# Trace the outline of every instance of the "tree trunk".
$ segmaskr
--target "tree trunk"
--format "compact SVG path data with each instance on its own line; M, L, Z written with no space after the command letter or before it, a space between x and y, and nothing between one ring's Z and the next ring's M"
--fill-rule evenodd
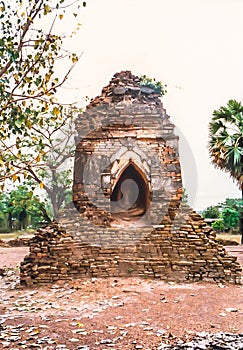
M50 217L48 215L46 210L42 204L40 207L40 209L41 211L44 219L47 223L51 223L52 221Z
M23 209L19 214L19 225L20 223L19 229L22 230L26 228L25 226L26 226L27 213L25 208L23 208Z
M46 186L44 188L51 202L52 207L53 211L54 220L58 221L58 219L60 215L60 213L57 201L57 191L54 186L54 188L50 188ZM53 178L53 173L52 176L52 180L54 183Z
M58 189L56 185L54 185L58 183L58 182L56 174L57 169L52 169L51 173L53 186L51 187L53 188L49 189L48 194L52 204L53 210L54 220L58 221L59 217L60 217L60 213L59 209L60 209L58 205Z
M241 208L240 209L239 215L240 229L241 239L241 243L243 246L243 207ZM243 199L243 187L242 189L242 201Z
M11 232L12 232L13 228L12 215L12 214L10 211L8 214L8 227Z
M54 220L58 221L58 220L60 216L60 212L55 199L54 198L54 201L52 197L51 200L53 208Z
M60 214L59 207L58 207L56 191L54 190L49 190L48 192L49 198L50 198L53 210L54 220L58 221Z

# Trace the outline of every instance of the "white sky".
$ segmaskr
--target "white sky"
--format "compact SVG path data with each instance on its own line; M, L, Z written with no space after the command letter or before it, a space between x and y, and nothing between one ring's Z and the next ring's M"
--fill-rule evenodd
M232 98L242 101L243 95L242 83L243 79L243 0L237 0L101 0L87 0L87 7L81 10L80 20L83 25L74 40L69 42L70 49L83 54L80 61L71 75L67 85L68 89L63 89L61 95L70 101L70 97L83 103L83 96L95 97L100 94L102 87L108 84L114 73L124 70L131 70L133 74L140 75L145 74L168 85L168 92L163 99L164 106L172 121L183 135L181 154L186 187L193 208L198 210L219 202L228 197L240 197L240 192L229 176L211 166L207 148L208 136L208 126L213 110L218 108ZM197 192L194 191L197 184Z

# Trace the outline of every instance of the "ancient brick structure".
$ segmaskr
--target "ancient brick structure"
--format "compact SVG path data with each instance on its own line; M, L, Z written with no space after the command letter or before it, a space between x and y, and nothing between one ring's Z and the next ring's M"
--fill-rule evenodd
M107 87L103 88L101 96L95 98L76 122L77 131L73 189L73 206L65 210L60 222L39 230L30 245L30 253L21 265L21 283L26 284L51 282L61 279L67 280L79 277L135 276L159 278L166 281L226 281L232 283L240 283L241 269L235 258L228 255L222 245L216 242L214 233L201 217L188 207L182 204L182 184L178 148L178 138L174 133L174 128L155 90L140 85L140 79L129 72L116 73Z
M96 224L108 227L116 224L116 218L130 221L136 221L142 217L147 224L159 224L163 213L173 207L178 207L182 194L181 173L178 152L178 138L174 133L174 126L171 122L157 94L151 88L139 86L139 78L135 77L129 72L123 72L115 75L108 86L103 89L101 97L95 98L78 120L76 125L78 134L76 153L73 192L74 203L80 212L91 221ZM136 201L129 206L128 194L133 195L132 189L139 189ZM118 199L121 194L121 185L127 180L123 188L123 199ZM122 206L126 206L126 198L128 202L128 210L123 210Z

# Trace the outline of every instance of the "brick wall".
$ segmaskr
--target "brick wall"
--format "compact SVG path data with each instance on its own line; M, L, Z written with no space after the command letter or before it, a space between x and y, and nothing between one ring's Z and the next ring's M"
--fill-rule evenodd
M115 75L107 87L103 88L101 95L92 100L84 113L80 115L76 122L77 133L73 188L73 205L65 209L60 221L38 231L30 244L30 253L21 264L20 273L21 283L27 285L54 282L61 279L66 280L85 277L116 277L135 276L157 278L167 281L181 282L200 281L223 281L239 284L241 279L241 268L235 257L230 256L216 240L214 232L207 225L201 216L182 203L182 184L178 145L178 138L174 133L174 128L155 90L139 86L139 78L126 71ZM121 214L114 214L111 199L112 193L130 163L139 174L136 178L140 187L144 186L143 193L146 212L136 216L131 215L129 209ZM142 200L140 195L139 206Z

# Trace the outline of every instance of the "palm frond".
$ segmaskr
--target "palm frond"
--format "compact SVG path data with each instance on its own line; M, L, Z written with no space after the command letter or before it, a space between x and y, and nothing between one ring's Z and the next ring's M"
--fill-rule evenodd
M213 163L216 167L228 172L238 183L241 189L242 188L243 166L243 105L239 102L235 100L229 100L226 106L221 106L218 110L214 110L212 120L209 125L209 140L208 145L210 157Z

